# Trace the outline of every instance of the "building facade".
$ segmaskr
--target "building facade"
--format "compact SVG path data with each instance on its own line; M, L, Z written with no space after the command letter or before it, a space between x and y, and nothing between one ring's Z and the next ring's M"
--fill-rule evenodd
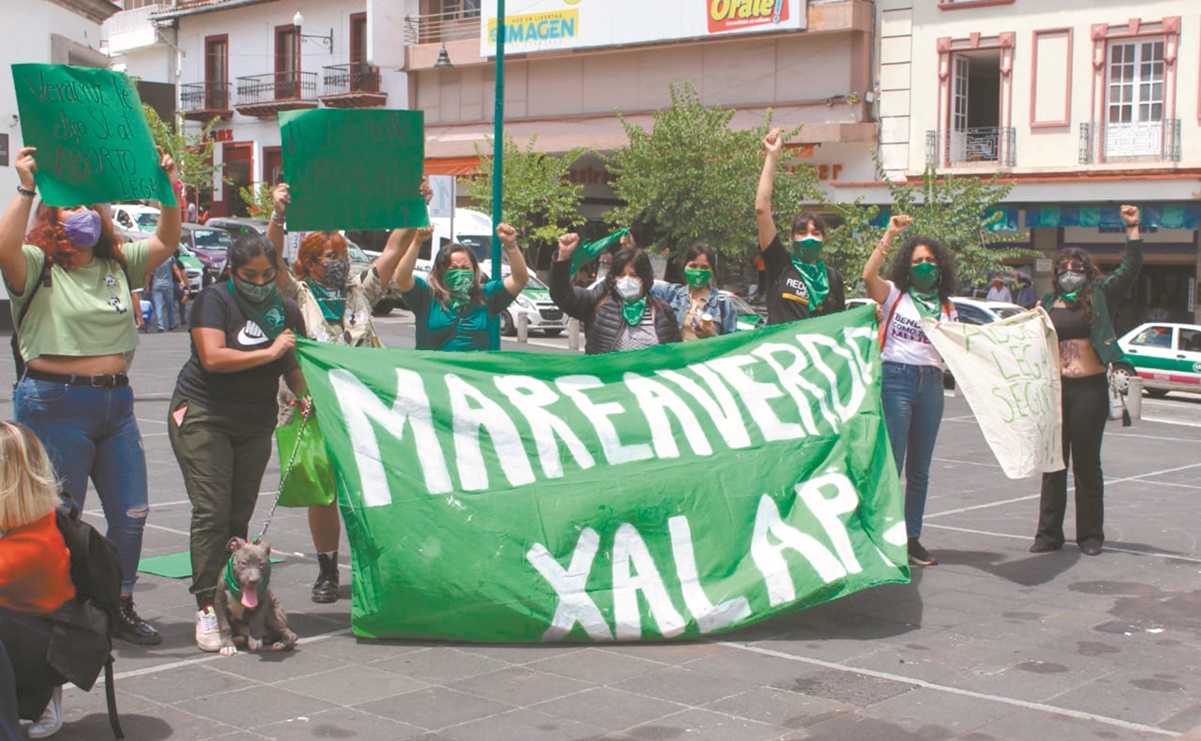
M809 157L828 181L872 178L877 127L870 115L873 27L872 4L863 0L756 2L701 2L686 0L580 2L576 0L533 0L508 6L505 75L505 127L522 146L535 134L537 150L560 153L580 146L605 154L628 143L617 112L628 121L649 129L652 112L671 105L671 84L692 83L704 103L736 109L733 126L747 128L761 125L770 109L774 123L787 128L803 123L799 152ZM409 107L425 111L428 172L465 175L477 166L477 145L489 151L495 98L495 0L370 0L370 15L381 22L373 27L373 60L382 65L396 65L409 73ZM601 160L588 155L575 164L571 177L584 185L583 215L596 220L615 203ZM390 45L397 22L403 30L403 46Z
M245 206L238 192L243 187L279 182L283 172L277 114L282 111L330 107L407 107L408 97L404 72L371 65L368 55L368 19L365 0L300 0L286 5L270 0L196 0L175 3L150 14L151 21L174 37L180 51L178 98L180 115L197 129L216 119L211 135L216 141L214 163L224 163L224 175L230 182L216 182L211 193L201 194L201 204L209 206L211 215L243 214Z
M1058 248L1072 246L1088 249L1104 268L1120 262L1123 237L1116 211L1121 202L1141 206L1147 259L1136 289L1118 310L1119 329L1150 319L1201 321L1198 290L1201 207L1201 5L1157 0L1118 4L1070 0L1051 4L1034 0L884 0L878 1L880 159L890 179L917 178L930 166L940 173L987 176L998 173L1015 184L1006 204L1015 226L1029 232L1029 245L1043 256L1017 267L1033 274L1036 288L1050 286L1050 255ZM879 199L882 188L871 183L848 184L845 193Z

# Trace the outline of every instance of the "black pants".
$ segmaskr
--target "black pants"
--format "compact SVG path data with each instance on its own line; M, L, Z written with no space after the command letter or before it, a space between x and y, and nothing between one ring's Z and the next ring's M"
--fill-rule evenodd
M0 642L3 646L5 657L15 679L14 685L15 697L4 690L4 697L0 697L1 714L7 719L11 717L13 708L11 703L15 700L20 718L37 721L50 699L53 688L64 683L64 679L46 663L51 621L46 617L16 612L5 608L0 608ZM0 739L5 738L3 727L0 725ZM0 690L4 689L4 682L0 679ZM0 677L4 674L4 667L0 667Z
M1103 521L1104 517L1103 494L1104 486L1100 455L1102 439L1108 417L1108 379L1105 374L1062 380L1063 453L1065 469L1044 474L1042 480L1040 514L1035 543L1054 546L1063 545L1065 538L1063 528L1067 496L1067 466L1071 465L1074 474L1076 515L1076 540L1079 545L1093 544L1100 546L1104 543Z

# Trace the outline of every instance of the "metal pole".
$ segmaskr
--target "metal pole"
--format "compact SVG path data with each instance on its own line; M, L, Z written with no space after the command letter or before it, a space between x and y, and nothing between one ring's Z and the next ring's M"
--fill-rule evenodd
M498 0L496 27L495 109L494 118L494 137L493 142L494 156L492 218L494 228L502 222L503 174L503 165L504 71L505 35L505 0ZM502 279L501 245L494 232L492 236L492 279ZM490 348L497 351L500 346L499 320L494 317L489 324Z

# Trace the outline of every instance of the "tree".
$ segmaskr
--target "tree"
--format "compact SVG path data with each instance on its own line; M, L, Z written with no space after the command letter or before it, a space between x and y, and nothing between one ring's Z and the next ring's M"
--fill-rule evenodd
M247 207L249 217L257 219L268 219L274 208L272 195L273 187L270 183L261 183L257 185L240 187L239 192L242 201Z
M606 168L615 175L614 192L626 204L613 209L606 218L613 224L631 227L644 238L649 233L661 252L678 253L697 242L704 242L720 254L735 257L749 257L759 251L753 200L763 162L761 141L771 126L770 112L761 126L748 130L733 130L730 126L735 110L704 106L692 84L671 85L671 107L654 113L650 132L621 117L630 144L609 156ZM774 183L773 207L790 221L804 195L817 187L807 185L807 179L816 177L807 170L790 173L781 168ZM785 134L794 137L799 127Z
M216 166L212 165L215 142L209 135L219 119L215 118L206 124L198 134L184 133L179 122L169 125L161 119L153 108L143 103L143 109L155 143L174 159L178 169L180 179L186 187L189 195L214 188L214 176L220 176L223 182L232 182L223 175L224 164Z
M573 149L560 156L534 151L537 135L531 135L524 149L519 148L511 134L505 131L503 145L503 186L502 203L504 220L517 229L521 241L527 246L552 244L560 234L584 223L585 219L579 215L579 205L582 199L582 184L571 184L569 177L570 166L589 150L581 148ZM468 194L471 200L489 212L492 199L494 157L477 144L476 151L481 161L468 185Z
M1001 182L997 176L989 178L937 174L933 168L927 168L920 182L887 182L893 213L905 213L915 218L909 234L931 236L943 242L956 256L958 277L962 285L975 285L986 281L991 274L1005 269L1004 260L1039 255L1033 249L994 247L1024 238L1024 234L1008 231L992 231L990 227L1004 216L994 207L1006 199L1014 184ZM841 223L828 234L824 251L826 262L839 267L854 283L875 244L884 233L884 225L876 226L879 207L864 206L861 198L849 203L832 202L816 184L816 178L806 178L807 199L818 204L817 210L834 214ZM877 161L877 170L881 179L885 178Z

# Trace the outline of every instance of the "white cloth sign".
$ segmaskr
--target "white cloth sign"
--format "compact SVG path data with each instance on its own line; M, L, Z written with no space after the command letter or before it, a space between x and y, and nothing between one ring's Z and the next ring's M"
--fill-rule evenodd
M1006 319L980 326L922 319L925 334L941 355L971 407L990 447L1006 475L1014 480L1063 469L1060 361L1056 334L1049 316L1042 308Z

